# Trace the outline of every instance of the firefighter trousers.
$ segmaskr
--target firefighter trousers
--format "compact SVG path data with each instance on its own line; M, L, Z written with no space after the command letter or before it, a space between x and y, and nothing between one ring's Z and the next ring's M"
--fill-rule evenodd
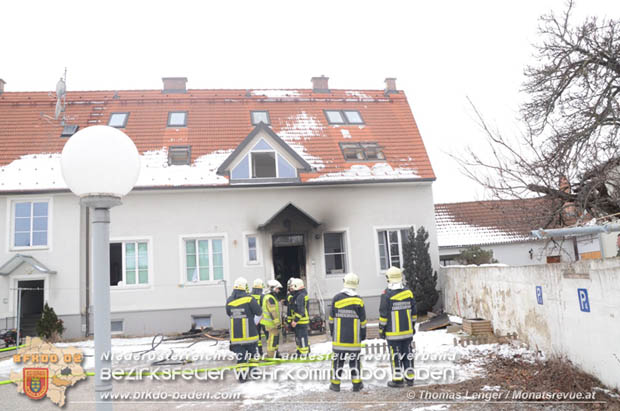
M308 339L308 325L306 324L301 325L297 324L294 329L295 333L295 337L297 350L297 354L301 355L305 355L309 354L310 350Z
M265 328L265 335L267 339L267 356L271 358L275 357L276 352L278 351L279 345L279 330L276 328Z
M264 325L263 325L259 323L257 326L258 337L257 350L258 353L261 357L263 354L263 346L262 342L263 336L267 334L266 333Z
M246 366L249 362L251 358L255 356L257 352L257 343L250 343L248 344L234 344L230 346L230 350L235 353L236 359L239 366L236 370L236 373L238 377L238 380L243 382L248 379L249 371L249 366Z
M415 378L413 353L412 348L412 338L406 338L408 339L396 340L389 340L387 341L390 352L392 375L392 380L396 382L406 380L412 380Z
M344 373L344 366L348 360L352 382L354 384L358 384L362 382L361 377L361 351L333 351L331 383L339 386Z

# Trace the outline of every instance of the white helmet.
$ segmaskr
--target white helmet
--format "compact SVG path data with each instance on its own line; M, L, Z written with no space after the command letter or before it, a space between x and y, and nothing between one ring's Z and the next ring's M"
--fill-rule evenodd
M292 290L292 286L295 279L294 277L290 277L287 282L287 290Z
M350 273L345 275L343 279L345 289L346 288L350 288L348 289L356 290L359 284L359 278L356 274L352 273Z
M247 291L247 287L248 285L247 280L243 277L238 277L234 282L233 289Z
M298 278L294 278L292 282L291 287L295 292L304 288L304 283L302 279Z
M387 282L391 284L395 284L402 283L403 279L403 274L402 269L392 266L387 271L385 275L386 275Z
M267 285L271 291L275 291L279 288L282 288L282 286L280 282L276 280L269 280L267 283Z
M255 279L253 283L253 288L257 288L262 289L264 288L264 282L259 278L260 279Z

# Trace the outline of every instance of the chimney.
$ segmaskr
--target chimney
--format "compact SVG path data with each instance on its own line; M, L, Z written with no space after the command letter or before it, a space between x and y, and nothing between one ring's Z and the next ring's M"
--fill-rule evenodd
M389 77L385 79L385 93L386 95L394 93L398 93L396 86L396 78L390 77Z
M163 88L162 93L186 93L186 89L187 77L162 77L163 84Z
M330 93L329 89L328 84L329 77L324 77L326 76L322 75L319 77L312 77L311 79L314 93Z
M0 93L1 95L4 91L4 85L7 83L2 79L0 77Z

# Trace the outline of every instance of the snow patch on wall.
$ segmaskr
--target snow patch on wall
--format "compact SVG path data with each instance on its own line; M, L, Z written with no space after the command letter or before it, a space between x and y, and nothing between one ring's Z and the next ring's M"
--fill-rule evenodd
M297 97L301 94L296 90L276 89L266 89L264 90L251 90L251 94L255 96L264 96L270 98L296 97Z
M456 220L452 215L447 213L438 211L436 212L437 232L438 246L443 247L473 245L496 244L524 241L528 240L529 236L514 232L502 230L496 227L489 227L472 225L465 222Z
M388 163L377 163L371 167L364 165L352 165L347 171L328 173L318 177L308 180L312 182L337 181L366 180L389 179L400 179L419 178L419 176L415 170L404 168L392 168Z

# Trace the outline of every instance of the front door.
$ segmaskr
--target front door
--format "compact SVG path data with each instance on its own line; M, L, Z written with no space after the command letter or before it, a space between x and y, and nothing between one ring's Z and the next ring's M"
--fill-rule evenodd
M44 280L29 280L27 281L18 281L18 288L17 292L19 293L18 300L19 305L18 309L19 315L19 321L22 337L29 336L36 336L36 323L41 317L43 311L44 299Z
M293 277L300 278L306 283L306 252L303 234L283 234L283 235L273 235L273 259L275 279L279 281L283 286L281 298L284 298L286 293L286 285L288 280Z

